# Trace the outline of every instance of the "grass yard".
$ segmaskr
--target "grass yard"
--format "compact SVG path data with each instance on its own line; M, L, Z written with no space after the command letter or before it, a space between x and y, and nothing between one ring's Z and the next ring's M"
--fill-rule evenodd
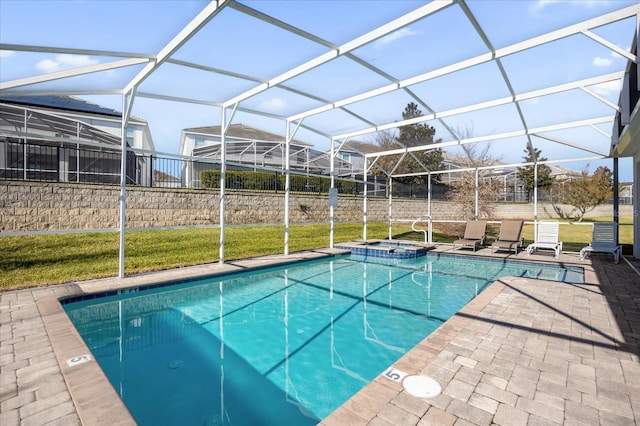
M0 291L114 276L118 274L118 249L119 233L79 233L0 237ZM131 231L126 232L125 273L130 274L216 262L219 255L219 228L195 229ZM228 260L283 253L284 226L242 226L226 228L225 233L225 259ZM290 230L290 252L326 247L329 245L329 225L291 225ZM560 238L564 243L564 251L578 251L590 242L592 228L588 224L572 224L568 222L560 226ZM335 243L362 238L362 223L338 223L335 228ZM412 231L409 224L393 224L393 238L422 241L424 235ZM384 223L368 223L368 239L385 239L388 235L388 225ZM620 241L626 254L631 252L632 226L620 226ZM458 236L447 227L447 233L435 228L432 239L436 242L453 242ZM487 232L487 243L490 244L499 232L499 225L489 225ZM525 246L533 241L533 225L524 225ZM621 224L632 224L631 218L621 218Z
M114 276L118 275L119 233L79 233L0 237L0 291ZM130 274L216 262L219 258L219 229L208 228L202 229L153 230L145 231L127 231L125 239L125 273ZM225 228L225 259L229 260L282 253L284 242L284 226L243 226ZM325 247L329 247L329 225L291 225L289 252ZM362 223L342 223L335 226L335 242L342 242L362 238ZM368 227L368 238L386 238L388 231L387 223L370 223ZM410 230L410 225L397 228L400 233Z

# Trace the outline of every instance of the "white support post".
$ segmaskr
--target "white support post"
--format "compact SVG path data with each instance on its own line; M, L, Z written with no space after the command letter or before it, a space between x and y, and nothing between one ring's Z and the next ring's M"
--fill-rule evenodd
M428 226L428 243L432 243L432 188L431 173L429 172L427 176L428 176L428 200L427 204Z
M534 203L534 239L537 235L538 221L538 207L537 202L538 198L537 194L538 184L538 164L536 160L534 163L534 185L533 189Z
M125 240L126 218L126 159L127 155L126 142L126 117L125 113L127 106L127 94L124 92L122 100L122 110L123 112L121 124L121 169L119 209L119 229L119 269L118 278L125 278Z
M79 183L80 181L80 145L78 142L76 145L76 182ZM77 132L77 140L81 139L80 138L80 124L78 121Z
M290 131L290 123L287 121L285 132L285 183L284 212L284 223L285 227L284 244L284 255L289 256L289 243L290 211L290 142L291 138Z
M28 113L25 108L24 115L24 128L23 126L25 136L23 140L23 178L25 181L28 180L28 172L27 174L28 166L28 150L27 146L28 140L26 135L28 134Z
M225 248L225 218L226 196L226 190L225 186L226 180L226 128L227 130L226 121L226 108L222 108L221 115L221 133L220 137L221 143L220 190L220 230L219 253L219 263L224 264Z
M333 190L335 187L335 168L334 145L334 141L335 140L331 139L330 160L330 169L331 189ZM335 221L334 217L335 213L335 209L333 205L330 205L330 248L334 248L334 233Z
M364 165L364 169L363 176L364 180L363 197L363 235L362 237L365 242L367 239L367 212L368 204L367 206L368 196L367 171L368 167L368 161L365 157Z
M391 240L392 238L392 177L389 177L388 180L388 186L387 184L388 190L388 239Z
M479 216L479 171L477 167L475 170L475 220L478 220Z

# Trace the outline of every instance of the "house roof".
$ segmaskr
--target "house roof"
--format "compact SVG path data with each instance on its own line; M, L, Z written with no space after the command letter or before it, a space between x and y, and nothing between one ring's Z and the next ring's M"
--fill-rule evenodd
M68 96L41 95L39 96L0 96L0 102L4 102L28 106L35 106L55 110L62 110L68 112L77 112L104 115L120 118L122 116L121 112L89 102L79 98Z
M226 133L227 138L228 137L250 141L261 141L284 142L283 136L243 124L233 124L228 126ZM216 136L220 136L221 132L221 126L206 126L202 127L196 127L185 129L182 132L189 133L198 133ZM292 140L292 142L301 145L312 146L314 145L297 140Z

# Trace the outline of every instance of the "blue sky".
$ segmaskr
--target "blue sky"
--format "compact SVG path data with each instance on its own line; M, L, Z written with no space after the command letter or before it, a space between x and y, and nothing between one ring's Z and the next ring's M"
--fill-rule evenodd
M0 0L0 43L155 54L208 3L201 1L58 1ZM228 7L177 52L173 58L261 79L270 79L327 51L327 47L257 20ZM487 48L459 6L454 5L351 52L399 81L481 55ZM504 57L501 61L516 95L625 69L625 58L584 35L575 35L557 42ZM638 1L527 1L469 0L468 7L496 50L608 12L636 5ZM246 1L241 3L310 33L331 44L341 45L426 3L417 1L285 1ZM486 62L468 69L415 84L409 88L433 111L442 112L510 96L495 62ZM258 83L171 64L165 64L139 87L139 91L221 102L253 87ZM388 85L389 80L343 56L286 82L286 86L332 102ZM220 124L220 108L140 98L135 100L133 114L148 121L158 151L177 153L182 128ZM413 99L405 92L392 92L348 106L357 116L337 110L307 118L303 123L336 135L363 128L361 117L371 123L382 124L400 120L403 108ZM529 128L611 114L609 105L580 89L521 102ZM113 61L121 58L56 53L0 52L0 77L3 82L67 69ZM511 131L521 124L513 104L430 121L445 142L453 138L448 129L471 131L475 137ZM120 90L142 67L131 67L39 84L30 89L80 90ZM240 104L244 107L287 116L321 106L323 101L304 97L291 91L274 87ZM601 133L611 131L608 123L574 131L557 131L547 136L578 142L581 146L608 152L609 140ZM591 30L598 36L628 51L636 19L628 19ZM508 163L521 161L526 138L494 140L491 146L492 155ZM586 157L591 154L535 137L534 142L548 158ZM282 121L238 112L233 120L283 134ZM588 90L616 104L620 86L611 82L590 86ZM95 103L121 110L122 98L116 95L81 96ZM320 149L328 149L329 139L303 129L295 138L314 143ZM630 160L622 159L620 180L632 180ZM601 164L611 166L611 161L590 161L590 171ZM586 162L566 165L581 170ZM357 138L371 142L372 135Z

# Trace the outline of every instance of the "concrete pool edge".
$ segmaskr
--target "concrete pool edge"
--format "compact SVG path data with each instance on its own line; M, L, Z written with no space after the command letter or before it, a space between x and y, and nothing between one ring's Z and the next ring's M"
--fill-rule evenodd
M61 293L41 298L36 302L61 371L82 424L136 424L128 410L95 360L71 367L66 364L69 359L91 353L62 308L61 299L89 293L130 288L158 282L158 277L162 275L162 282L189 277L222 275L231 272L286 264L344 254L345 251L326 249L299 253L288 256L271 256L235 261L220 265L216 264L136 275L122 279L110 278L63 285ZM414 366L424 363L436 356L470 319L455 315L397 361L394 366L411 374L421 373ZM390 400L403 390L401 384L378 377L326 418L322 420L322 424L349 424L348 418L361 421L363 416L368 417L370 409L362 411L371 400L372 391L379 400L381 395ZM460 313L472 314L481 310L504 290L504 278L493 283L463 308ZM585 283L593 280L593 270L589 263L561 262L566 265L583 267L585 271ZM547 261L556 265L560 262Z
M136 423L123 401L118 395L101 368L96 361L64 310L60 301L61 296L49 296L36 301L39 310L62 375L67 386L78 415L82 424L96 424L96 418L105 424L120 425L135 425ZM77 359L90 355L90 361L70 365L70 360ZM74 291L69 292L68 297L84 293L76 287Z

